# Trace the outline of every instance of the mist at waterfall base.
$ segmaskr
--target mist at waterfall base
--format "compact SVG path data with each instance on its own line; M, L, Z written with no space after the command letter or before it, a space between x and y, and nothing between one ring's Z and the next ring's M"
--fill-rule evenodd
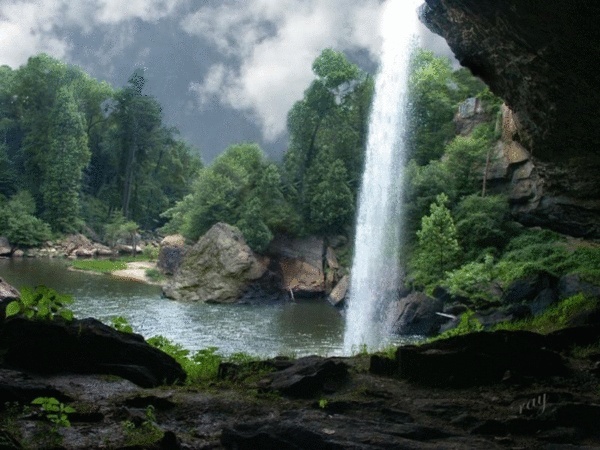
M369 125L365 166L359 198L354 251L344 337L344 354L353 354L365 347L370 350L380 349L390 342L390 325L386 317L387 308L394 297L400 280L399 255L402 215L400 210L405 148L403 141L408 118L408 82L411 51L416 46L418 37L418 21L417 10L421 0L388 0L382 18L381 32L383 39L379 72L376 79L374 97Z

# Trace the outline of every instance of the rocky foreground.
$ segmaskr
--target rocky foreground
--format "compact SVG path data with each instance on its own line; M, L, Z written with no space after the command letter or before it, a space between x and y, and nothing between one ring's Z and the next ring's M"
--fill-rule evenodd
M222 363L216 379L200 385L179 384L185 376L173 359L146 344L139 336L119 332L90 319L65 323L58 321L42 324L9 317L0 328L0 342L5 352L0 370L0 448L57 448L80 449L112 448L213 449L497 449L588 449L600 444L600 352L588 346L598 342L600 325L585 325L544 336L526 332L477 333L419 346L402 347L393 355L365 355L348 358L307 357L294 360L284 358L240 364ZM69 416L71 427L52 427L43 413L27 406L36 397L53 397L77 410ZM585 350L573 357L573 345Z

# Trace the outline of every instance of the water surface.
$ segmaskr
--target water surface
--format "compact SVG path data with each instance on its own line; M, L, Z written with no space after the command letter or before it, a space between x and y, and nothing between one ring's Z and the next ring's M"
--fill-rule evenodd
M192 350L213 346L219 348L219 353L226 355L236 352L244 352L263 357L268 357L280 354L299 356L310 354L335 355L342 353L343 337L343 319L339 312L322 299L302 300L271 305L217 305L178 302L161 297L160 287L115 278L108 275L97 275L67 270L67 262L62 259L0 259L0 276L17 288L42 284L74 297L75 302L72 308L77 318L94 317L109 324L112 317L122 316L128 319L135 331L147 337L160 334Z

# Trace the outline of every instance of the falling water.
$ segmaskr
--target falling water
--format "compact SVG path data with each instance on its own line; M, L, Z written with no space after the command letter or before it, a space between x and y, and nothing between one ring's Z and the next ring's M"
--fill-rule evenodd
M398 285L399 279L398 254L402 220L398 206L400 202L404 159L404 132L407 124L409 59L417 37L417 8L422 0L388 0L383 13L381 33L383 37L380 67L376 80L374 99L370 118L365 167L359 200L354 253L344 340L344 350L346 354L355 352L365 345L370 349L382 348L390 337L385 322L385 311Z

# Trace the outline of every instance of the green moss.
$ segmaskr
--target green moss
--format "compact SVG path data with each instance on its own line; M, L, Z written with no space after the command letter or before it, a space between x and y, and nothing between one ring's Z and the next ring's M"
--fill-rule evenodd
M598 307L598 300L588 298L582 294L578 294L562 301L558 304L548 309L541 315L528 319L512 322L504 322L496 325L493 330L526 330L545 334L567 327L573 318L577 315L587 311L590 311Z

